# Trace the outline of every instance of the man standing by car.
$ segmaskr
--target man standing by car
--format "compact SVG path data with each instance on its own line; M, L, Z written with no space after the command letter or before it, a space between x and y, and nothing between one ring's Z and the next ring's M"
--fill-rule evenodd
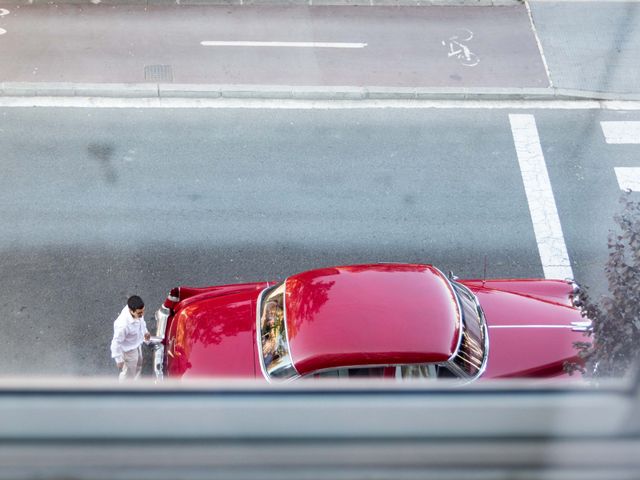
M150 334L147 329L144 317L144 302L139 296L133 295L128 299L127 303L114 323L114 335L111 344L111 353L120 372L119 377L120 381L130 378L135 379L139 378L142 368L142 351L141 346L143 342L147 342L150 338Z

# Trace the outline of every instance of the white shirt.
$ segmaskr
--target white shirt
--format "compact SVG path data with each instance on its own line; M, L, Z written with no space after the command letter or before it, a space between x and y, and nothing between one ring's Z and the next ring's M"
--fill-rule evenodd
M114 335L111 344L111 354L117 363L124 362L123 353L138 348L144 341L144 335L148 332L144 318L133 318L128 307L126 304L120 314L114 322Z

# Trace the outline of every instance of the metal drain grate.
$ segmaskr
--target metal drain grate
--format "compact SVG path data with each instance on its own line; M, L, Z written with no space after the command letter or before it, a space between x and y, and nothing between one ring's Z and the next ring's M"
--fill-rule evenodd
M144 76L146 81L158 81L173 82L173 73L171 65L148 65L144 67Z

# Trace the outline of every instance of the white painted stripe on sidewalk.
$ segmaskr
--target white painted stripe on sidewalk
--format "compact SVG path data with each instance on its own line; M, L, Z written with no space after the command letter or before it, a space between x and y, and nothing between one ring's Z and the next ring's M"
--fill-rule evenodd
M635 192L640 192L640 167L615 167L614 169L620 189L625 190L631 190Z
M549 87L553 87L553 83L550 72L546 58L535 24L529 3L530 2L525 1L525 5L527 10L531 28L534 35L543 64L548 79Z
M234 47L283 47L306 48L345 48L349 49L366 47L368 43L357 43L323 42L290 42L268 41L202 41L201 46L210 46L223 47L227 46Z
M640 121L602 121L600 124L607 143L612 144L640 144Z
M160 97L136 98L110 97L52 96L0 96L0 108L18 108L31 107L54 108L132 108L227 109L286 109L299 110L322 109L427 109L524 110L595 110L640 111L640 102L632 101L569 101L559 100L555 101L489 100L393 100L379 99L345 100L226 98L190 98Z
M510 114L509 117L515 146L537 243L545 277L558 279L573 278L573 274L563 235L562 229L541 146L535 121L534 115Z

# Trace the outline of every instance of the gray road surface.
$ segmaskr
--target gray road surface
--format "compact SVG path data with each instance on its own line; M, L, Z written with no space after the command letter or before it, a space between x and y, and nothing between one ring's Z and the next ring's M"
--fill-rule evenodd
M542 270L509 125L508 110L231 110L37 109L14 108L0 110L3 171L1 178L0 285L3 316L0 354L5 374L114 374L108 350L113 320L130 294L140 292L153 312L171 287L181 284L215 284L279 278L304 269L326 265L381 261L430 262L466 277L482 277L486 255L488 277L540 277ZM607 229L611 226L619 193L613 166L638 166L638 145L606 145L598 121L640 119L640 114L608 111L534 111L573 266L576 279L602 291Z

